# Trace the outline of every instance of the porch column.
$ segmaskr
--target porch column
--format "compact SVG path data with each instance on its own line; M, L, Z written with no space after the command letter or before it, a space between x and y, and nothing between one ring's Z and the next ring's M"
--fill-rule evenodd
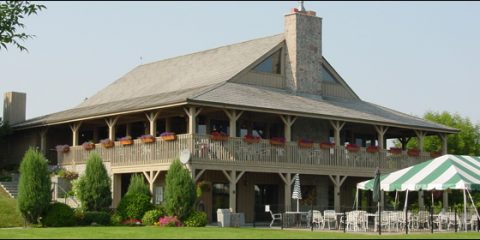
M119 117L117 116L115 117L113 117L105 119L105 121L108 127L109 139L113 141L115 141L115 135L116 137L115 130L116 130L115 126L117 122Z
M228 117L229 119L229 130L230 137L236 137L236 125L237 121L243 113L243 111L237 112L236 110L232 110L224 109L224 111Z
M374 125L374 127L378 135L378 146L379 150L383 150L385 149L384 142L384 138L385 134L387 131L389 127L382 126L378 126Z
M121 174L113 174L112 185L112 205L115 209L117 207L120 201L121 197Z
M155 137L156 137L156 128L157 118L159 114L159 112L152 112L150 113L145 113L146 116L149 122L149 126L150 134L151 135Z
M443 193L443 210L444 208L446 212L447 211L449 206L448 199L448 190L444 190Z
M236 187L237 183L243 175L246 172L244 171L240 171L237 176L237 171L235 170L230 171L222 170L222 171L226 177L229 181L229 206L232 210L232 212L236 212Z
M400 140L400 141L402 145L402 150L406 150L407 143L409 142L411 138L409 137L403 137L398 139Z
M344 127L345 123L345 122L335 120L331 120L329 121L334 130L334 136L335 146L339 147L340 145L341 147L340 133L342 128Z
M333 175L329 175L330 180L333 182L334 186L334 208L336 212L340 212L341 209L340 208L341 203L340 192L341 187L345 180L346 180L347 176Z
M442 145L441 154L444 155L448 154L448 139L447 134L439 134L439 136L442 142Z
M184 110L188 116L188 128L189 134L195 134L196 132L196 118L201 111L202 109L200 108L196 109L198 108L191 106L193 107L184 108Z
M289 211L291 210L292 192L291 194L292 186L294 179L292 179L291 174L292 173L288 173L282 174L284 173L278 173L284 183L284 201L285 207L284 211Z
M200 172L197 173L196 170L192 173L194 173L193 176L194 174L193 178L195 182L195 183L199 180L202 175L206 170L207 169L201 169Z
M42 128L40 132L40 149L41 153L45 156L47 153L47 137L48 127L44 127L46 128Z
M295 121L296 121L297 117L293 117L289 115L280 115L281 118L284 123L284 132L285 140L287 141L291 141L291 128Z
M157 170L151 170L149 171L143 171L143 173L147 180L149 184L149 187L152 198L152 202L153 202L154 192L153 193L154 183L161 171Z
M96 143L100 142L99 141L99 134L98 127L94 127L93 130L93 141Z
M425 210L423 209L425 209L424 204L424 191L422 190L420 191L418 191L418 195L419 209Z
M126 136L131 136L131 123L127 123L126 126Z
M82 122L77 122L70 125L70 128L72 132L72 146L76 146L80 145L78 143L79 140L78 135L79 129L82 124Z
M168 117L166 118L165 119L165 131L167 132L171 132L171 119L172 118Z
M418 147L421 153L422 152L424 151L424 137L426 136L426 132L419 130L414 130L418 140Z

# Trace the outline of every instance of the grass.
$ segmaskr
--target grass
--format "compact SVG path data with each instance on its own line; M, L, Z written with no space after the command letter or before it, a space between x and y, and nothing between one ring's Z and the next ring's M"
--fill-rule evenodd
M0 238L99 238L122 238L126 239L151 238L165 238L186 239L193 238L210 239L214 238L219 239L287 239L313 239L350 238L374 239L383 238L402 239L406 238L411 239L423 238L438 239L465 238L463 239L476 239L480 238L480 233L475 232L459 233L436 233L432 234L428 233L422 234L415 233L406 235L404 234L384 234L381 236L374 234L359 233L357 234L347 234L340 232L332 232L316 231L312 232L304 230L293 230L267 229L246 227L240 228L222 228L216 227L194 228L138 227L66 227L64 228L26 228L0 229Z
M8 193L3 190L3 188L0 188L0 228L8 227L12 227L23 226L24 224L23 218L21 216L17 209L17 202L16 200L9 197Z

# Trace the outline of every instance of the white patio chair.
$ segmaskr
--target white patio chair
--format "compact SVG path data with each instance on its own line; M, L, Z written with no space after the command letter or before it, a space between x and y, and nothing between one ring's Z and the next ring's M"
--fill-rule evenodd
M271 223L270 224L270 228L271 228L275 220L279 220L281 223L282 218L282 214L280 213L276 213L274 214L270 209L269 213L270 212L272 219Z
M335 230L337 227L337 216L335 210L324 210L324 223L323 230L328 222L328 227L330 231L331 227L330 223L333 222L335 223Z
M312 223L314 226L317 225L317 229L320 229L320 226L324 226L325 222L324 223L324 219L321 212L317 210L313 210L313 216Z

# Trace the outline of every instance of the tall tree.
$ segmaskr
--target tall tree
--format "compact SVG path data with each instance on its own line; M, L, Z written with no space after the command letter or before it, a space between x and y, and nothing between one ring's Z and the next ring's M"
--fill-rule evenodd
M165 206L167 213L171 216L177 216L182 220L186 218L190 213L193 209L196 198L196 189L194 181L191 177L190 173L182 164L178 159L175 159L170 166L166 176L165 197Z
M447 151L449 154L462 155L472 155L476 156L480 155L480 126L472 124L472 123L468 117L463 117L458 114L452 114L448 112L435 112L429 111L424 114L423 118L427 120L445 125L451 127L459 129L461 131L456 134L452 134L448 135L448 142ZM441 149L442 145L441 140L435 136L427 136L424 141L424 147L425 151L436 151ZM410 148L417 146L417 140L413 137L406 146Z
M51 184L50 178L47 165L47 161L41 153L31 147L25 154L20 166L20 174L18 194L18 207L21 213L26 220L31 223L37 223L39 217L43 216L49 205L51 198L50 188Z
M151 192L150 194L149 186L145 183L143 175L139 174L133 174L130 180L130 185L129 183L128 189L126 194L133 194L138 193L143 194L149 197L151 197Z
M108 177L107 171L100 157L97 153L93 152L90 155L87 161L85 173L79 180L78 187L79 198L82 204L82 208L88 211L98 211L107 210L110 206L112 202L111 189L110 190L111 182L109 175Z
M7 44L11 44L18 48L22 51L29 51L18 41L23 41L30 38L34 37L34 35L27 34L19 31L23 28L26 26L20 21L26 16L29 16L33 14L36 14L46 7L43 5L30 3L29 1L0 1L0 50L7 49Z

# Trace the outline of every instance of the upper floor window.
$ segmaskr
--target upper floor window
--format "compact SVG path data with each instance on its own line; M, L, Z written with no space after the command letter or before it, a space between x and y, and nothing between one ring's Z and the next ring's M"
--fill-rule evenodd
M255 71L269 73L277 74L281 74L281 50L278 51L274 53L254 68Z

